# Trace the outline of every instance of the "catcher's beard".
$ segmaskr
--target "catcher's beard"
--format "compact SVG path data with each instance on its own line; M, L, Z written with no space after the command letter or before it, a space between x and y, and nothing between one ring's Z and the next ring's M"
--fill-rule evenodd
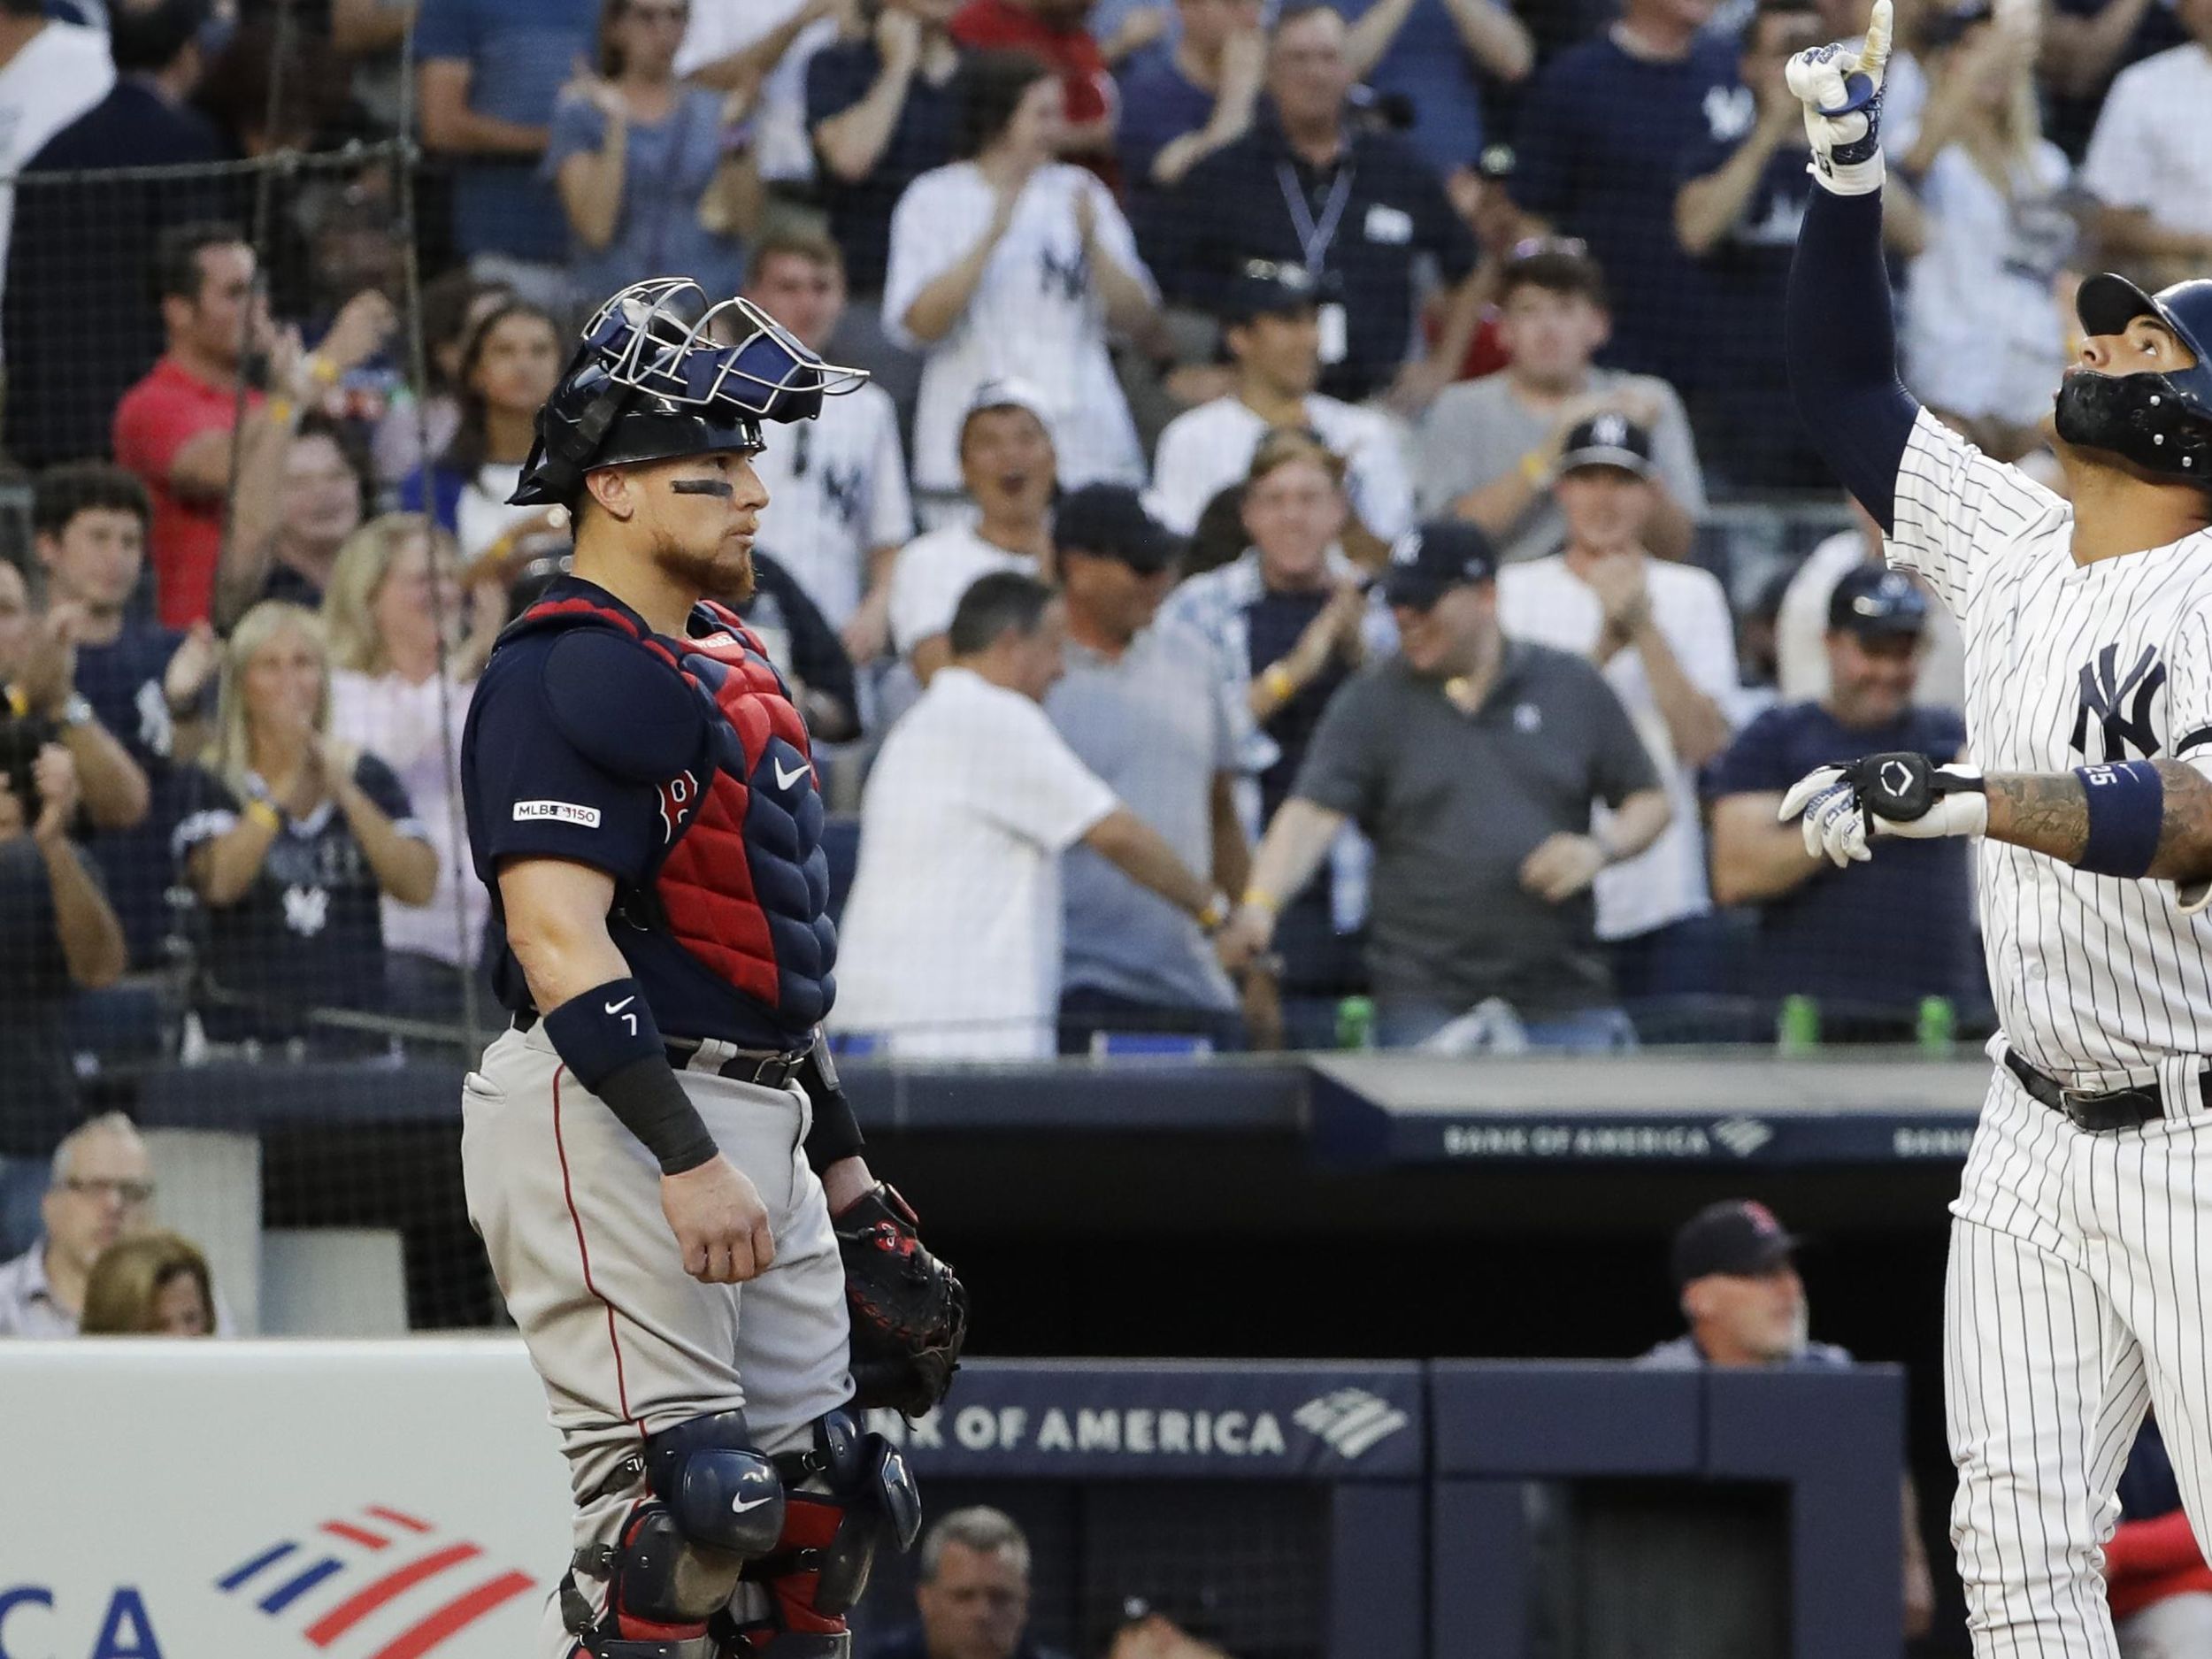
M743 606L755 594L755 572L749 544L724 543L707 552L664 534L657 534L649 557L664 572L704 597L734 607Z

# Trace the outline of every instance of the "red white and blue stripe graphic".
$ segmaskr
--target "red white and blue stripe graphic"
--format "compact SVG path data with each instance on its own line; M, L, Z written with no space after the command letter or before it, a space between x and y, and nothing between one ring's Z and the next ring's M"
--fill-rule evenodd
M324 1521L309 1539L279 1540L216 1580L217 1590L251 1602L264 1614L288 1624L304 1619L297 1632L309 1645L357 1659L420 1659L481 1619L537 1586L529 1576L516 1570L485 1573L485 1550L476 1542L440 1538L435 1525L387 1505L368 1505L354 1517ZM358 1628L388 1609L407 1622L373 1647ZM375 1621L379 1633L389 1632L391 1617Z

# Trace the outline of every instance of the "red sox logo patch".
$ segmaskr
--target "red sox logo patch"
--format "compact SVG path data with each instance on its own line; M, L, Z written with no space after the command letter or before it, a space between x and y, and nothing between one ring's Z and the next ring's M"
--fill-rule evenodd
M689 814L697 805L699 791L695 774L686 770L658 787L659 810L664 827L664 843L672 843Z

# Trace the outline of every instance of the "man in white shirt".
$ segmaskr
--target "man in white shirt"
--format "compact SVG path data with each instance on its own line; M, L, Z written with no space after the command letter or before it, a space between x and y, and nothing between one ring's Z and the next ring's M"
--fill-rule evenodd
M915 529L895 410L889 396L872 382L824 404L820 418L794 424L754 460L772 499L762 513L757 541L791 572L840 635L855 664L865 664L882 652L888 640L889 574L893 560ZM816 232L787 230L764 236L751 250L744 294L820 355L843 315L846 291L841 255L834 242Z
M897 655L910 661L916 679L925 687L950 655L946 635L962 595L978 577L1002 569L1046 575L1050 565L1050 508L1055 490L1056 459L1048 424L1032 393L1018 382L1001 380L980 388L963 422L958 442L963 482L977 517L923 534L900 551L892 568L887 606L891 641Z
M1036 1059L1054 1053L1062 954L1061 853L1081 843L1213 931L1226 918L1227 902L1073 755L1040 705L1063 672L1065 610L1052 590L1033 577L1007 570L982 576L962 596L949 630L950 659L885 740L864 794L858 868L841 922L836 1028L872 1037L896 1057Z
M2154 274L2154 284L2199 275L2212 255L2212 5L2205 0L2178 0L2173 13L2193 37L2190 42L2160 52L2123 71L2111 83L2077 180L2101 204L2095 227L2105 257L2130 262Z
M1551 488L1567 525L1566 545L1560 554L1502 570L1498 577L1499 621L1508 635L1586 656L1601 669L1647 748L1673 811L1670 825L1646 851L1601 872L1595 881L1597 936L1609 947L1619 995L1630 1007L1655 997L1711 989L1710 905L1695 783L1698 768L1726 747L1737 679L1732 623L1724 591L1709 572L1652 558L1642 540L1655 505L1651 434L1620 414L1606 413L1582 422L1569 434Z
M805 73L813 54L836 38L838 6L833 0L695 0L674 67L678 76L724 91L757 89L752 112L755 151L763 179L803 185L814 177L814 157L805 120Z
M4 0L0 4L0 179L10 179L58 132L105 97L114 83L115 74L107 38L100 30L46 19L41 0ZM13 205L13 185L0 185L0 278L4 275Z
M83 1124L61 1141L54 1155L51 1182L42 1201L42 1234L25 1254L0 1266L0 1337L63 1338L76 1336L90 1272L104 1248L144 1225L154 1189L151 1163L145 1143L127 1118L115 1112Z
M1322 355L1321 288L1306 265L1255 258L1244 264L1230 291L1225 341L1237 365L1235 391L1187 411L1171 422L1159 437L1148 504L1170 529L1187 537L1219 490L1243 480L1256 447L1270 429L1284 426L1310 428L1344 460L1351 517L1345 532L1346 550L1364 564L1379 564L1387 546L1413 524L1412 495L1395 425L1376 411L1317 394Z

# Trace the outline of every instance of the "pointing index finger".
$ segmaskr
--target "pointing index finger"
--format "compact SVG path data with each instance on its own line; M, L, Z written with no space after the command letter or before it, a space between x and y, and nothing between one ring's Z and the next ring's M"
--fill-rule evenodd
M1872 9L1863 45L1856 66L1857 72L1879 78L1891 50L1893 25L1893 0L1877 0Z

